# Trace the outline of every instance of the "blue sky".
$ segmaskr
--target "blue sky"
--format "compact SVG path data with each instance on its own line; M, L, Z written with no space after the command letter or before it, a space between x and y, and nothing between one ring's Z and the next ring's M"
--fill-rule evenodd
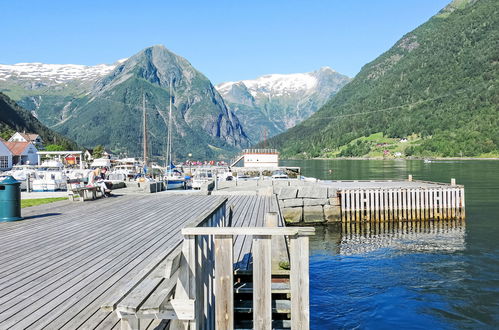
M249 1L191 1L187 0L167 1L92 1L47 1L26 0L22 1L6 1L2 4L0 64L12 64L22 62L67 63L93 65L103 63L111 63L121 58L128 57L144 48L156 44L162 44L188 60L214 83L255 78L263 74L304 72L313 71L323 66L329 66L341 73L353 76L366 64L388 49L402 36L424 22L446 5L451 0L369 0Z

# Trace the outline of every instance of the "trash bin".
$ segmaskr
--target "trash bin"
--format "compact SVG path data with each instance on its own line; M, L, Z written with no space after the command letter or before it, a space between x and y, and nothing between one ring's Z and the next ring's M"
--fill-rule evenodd
M0 222L14 221L23 219L21 216L21 196L20 183L11 176L7 176L4 180L0 181Z

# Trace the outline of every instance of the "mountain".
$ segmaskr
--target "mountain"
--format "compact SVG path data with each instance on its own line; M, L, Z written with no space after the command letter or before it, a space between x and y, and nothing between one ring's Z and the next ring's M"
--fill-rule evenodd
M329 157L336 155L339 149L348 146L350 156L361 156L369 153L377 143L368 138L374 134L395 139L410 138L405 151L406 155L429 156L476 156L499 155L499 37L499 7L496 0L465 1L459 0L451 3L428 21L404 36L389 50L363 67L357 76L309 119L269 141L270 145L281 150L284 156Z
M257 142L264 139L264 135L270 137L287 130L309 117L346 84L350 81L348 77L338 73L329 67L324 67L316 71L308 73L286 74L272 74L263 76L256 79L222 83L216 86L229 108L236 113L252 142Z
M61 65L23 64L0 67L0 89L16 98L20 104L32 111L40 120L59 132L76 140L80 145L91 147L101 144L118 154L141 155L142 127L142 105L145 98L148 132L152 159L163 160L166 147L170 90L171 83L174 97L173 112L173 138L175 157L185 159L190 152L196 160L220 157L229 157L248 144L248 139L238 119L226 106L222 98L207 78L193 67L187 60L171 52L163 46L156 45L145 49L133 56L110 65L102 65L91 67L72 65Z
M44 125L38 120L28 111L19 106L7 96L0 92L0 136L6 140L16 132L26 132L39 134L44 142L45 145L55 144L63 146L67 150L75 150L77 147L74 142L51 130Z

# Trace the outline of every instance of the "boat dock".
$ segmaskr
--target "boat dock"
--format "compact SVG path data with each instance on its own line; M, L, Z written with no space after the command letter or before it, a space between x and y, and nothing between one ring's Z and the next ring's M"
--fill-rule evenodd
M243 180L222 182L218 185L217 194L245 194L276 195L279 201L280 209L287 223L297 224L304 223L387 221L440 220L465 219L465 199L464 186L456 184L455 178L449 183L443 183L414 180L410 175L407 180L353 180L349 181L341 180L330 181L287 179L272 180L268 179Z
M210 329L219 328L267 328L276 321L285 328L297 323L296 329L308 329L308 235L313 234L313 228L285 228L275 196L209 196L157 193L142 195L125 195L82 203L64 201L23 209L23 221L0 223L0 266L0 329L77 329L171 329L183 327ZM274 264L281 261L289 265L289 259L297 265L287 272ZM259 304L253 304L253 292L258 292ZM253 315L258 315L260 327L253 324ZM275 276L282 291L275 293ZM221 278L230 279L222 284L216 281ZM286 243L285 236L292 241L291 246Z

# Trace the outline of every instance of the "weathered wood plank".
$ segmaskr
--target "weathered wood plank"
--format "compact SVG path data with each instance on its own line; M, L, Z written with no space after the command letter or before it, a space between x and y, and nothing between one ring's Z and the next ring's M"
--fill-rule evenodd
M290 238L290 256L291 270L290 274L291 296L291 315L292 329L297 330L305 330L309 329L310 322L309 307L309 256L308 258L309 245L308 236L294 236Z
M233 313L234 309L233 284L233 259L232 255L233 247L233 240L231 235L221 235L215 237L215 297L216 329L233 329L234 325L234 317Z
M254 261L253 266L253 282L254 286L253 297L253 319L254 329L260 329L258 330L269 329L271 326L272 319L271 292L271 275L272 265L271 261L272 245L272 236L265 236L255 235L253 238L253 257Z

